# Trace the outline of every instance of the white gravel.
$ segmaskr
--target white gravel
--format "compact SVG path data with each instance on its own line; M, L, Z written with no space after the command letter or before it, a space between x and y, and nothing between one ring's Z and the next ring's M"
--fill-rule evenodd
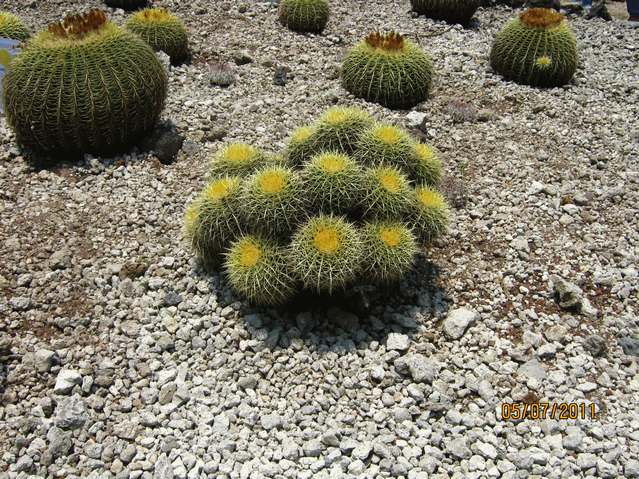
M194 52L193 64L170 68L170 91L164 118L173 120L186 140L176 162L165 166L151 155L139 153L36 170L19 153L3 118L0 127L0 478L328 478L639 477L638 265L639 143L639 30L618 21L571 19L580 46L581 62L573 83L561 89L539 90L504 82L486 65L492 37L514 12L503 7L478 11L479 27L465 30L410 16L407 1L334 1L331 19L323 36L298 35L279 27L272 2L159 1L187 20ZM248 141L272 151L280 150L289 131L336 103L361 105L381 119L422 126L420 134L443 154L448 176L445 189L455 207L450 233L433 247L399 292L373 292L368 309L362 301L308 302L277 311L253 309L231 294L223 279L200 272L180 237L184 205L203 187L207 156L225 141ZM438 72L433 97L411 112L389 110L354 99L339 87L338 70L343 51L374 28L393 28L420 40L433 59ZM502 403L524 401L595 403L596 419L502 420ZM7 6L38 28L72 10L77 2L16 0ZM211 85L208 66L217 61L242 62L234 67L236 82L226 88Z

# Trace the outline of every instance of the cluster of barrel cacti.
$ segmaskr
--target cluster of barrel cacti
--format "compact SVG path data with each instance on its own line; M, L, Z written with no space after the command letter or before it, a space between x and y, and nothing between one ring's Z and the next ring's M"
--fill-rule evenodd
M291 30L299 32L320 33L325 27L329 18L329 5L327 0L281 0L279 7L279 17L280 23Z
M521 84L543 87L551 87L560 86L570 81L577 67L578 58L575 38L563 15L551 9L541 8L531 8L509 22L496 36L490 55L491 67L506 78Z
M103 11L93 10L81 15L71 15L59 22L52 24L27 42L21 52L12 61L3 82L3 97L8 123L14 129L18 143L38 153L50 155L89 153L106 154L124 150L140 139L155 126L162 110L167 90L167 77L163 67L151 48L138 36L110 22Z
M348 52L343 62L341 75L344 88L356 96L392 108L409 108L425 100L428 96L432 84L433 68L430 58L418 45L396 32L380 33L375 31Z
M253 302L264 304L281 304L301 289L330 294L357 283L387 283L400 280L411 270L421 245L428 243L445 231L448 219L448 205L436 188L442 175L442 164L432 148L415 140L404 130L391 124L378 122L364 111L356 108L335 107L328 110L313 124L301 127L292 133L284 153L277 155L268 154L253 146L242 143L232 143L221 149L211 161L208 184L188 207L185 214L185 235L192 249L208 268L223 268L232 288Z

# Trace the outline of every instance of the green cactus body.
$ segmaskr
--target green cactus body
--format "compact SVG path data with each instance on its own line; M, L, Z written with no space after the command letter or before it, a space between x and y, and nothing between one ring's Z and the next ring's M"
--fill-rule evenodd
M396 33L392 32L387 34L373 33L348 52L342 66L342 83L345 89L354 95L390 108L409 108L425 100L428 96L432 84L433 70L431 59L413 42Z
M232 243L225 255L224 267L231 286L250 301L257 304L276 305L283 303L295 293L295 282L289 273L289 266L284 249L271 241L252 235L247 235L241 237Z
M449 208L443 196L436 190L426 186L420 186L415 189L413 199L413 210L410 216L414 230L420 240L426 243L430 242L445 232L448 224L449 212Z
M181 20L164 9L158 8L149 8L140 11L131 16L126 23L126 28L134 33L138 35L156 51L162 51L168 55L172 63L182 62L188 55L188 38L186 29Z
M329 5L327 0L281 0L279 8L279 19L282 24L291 30L301 32L320 33L325 27L329 18Z
M373 119L368 113L361 109L352 107L334 107L327 110L320 118L316 125L313 133L308 140L316 153L326 152L329 151L347 154L351 154L355 149L360 136L365 130L373 124Z
M316 150L313 145L312 137L314 132L313 126L306 125L296 129L292 134L289 140L286 150L285 155L288 160L288 163L292 166L298 166L310 159L315 154Z
M403 130L393 125L387 124L377 124L365 131L361 136L357 146L356 157L359 161L365 164L395 166L400 168L406 172L412 159L413 151L413 141L409 135Z
M304 287L314 291L331 293L336 290L342 289L356 279L361 267L362 245L359 232L355 226L340 217L320 215L312 218L295 233L289 246L289 260L295 276L300 280Z
M479 0L411 0L411 4L412 8L415 12L436 20L443 20L449 23L457 23L465 25L470 21L480 4Z
M362 171L358 163L345 155L337 153L325 153L314 157L305 165L302 171L302 176L304 183L304 193L315 211L321 211L327 213L346 213L353 210L359 202L362 191Z
M24 41L30 37L30 33L28 29L24 24L20 18L8 12L4 12L0 11L0 38L5 38Z
M241 178L229 176L217 179L208 184L198 197L187 208L184 219L184 235L193 250L203 261L207 265L215 265L220 259L221 254L229 244L244 232L245 228L239 218L238 213L241 206Z
M507 79L522 84L540 87L554 87L564 85L571 80L577 67L578 57L575 37L566 22L564 16L550 9L532 8L520 14L518 18L511 20L496 36L490 55L491 68Z
M362 229L362 238L364 254L363 264L365 277L375 283L386 283L399 280L413 267L418 250L416 238L410 229L402 223L391 221L386 222L375 222L365 224Z
M131 10L136 9L147 6L147 0L105 0L105 4L110 7L115 8L120 8L126 10Z
M409 160L408 168L410 178L418 184L423 184L431 186L437 186L441 180L442 174L442 163L433 149L429 146L422 143L415 142L412 146L412 153Z
M306 210L306 200L303 190L302 181L298 173L290 169L279 166L268 166L258 170L245 181L242 193L241 208L245 221L253 231L258 231L266 235L277 237L289 234L305 216Z
M265 165L268 161L267 157L262 151L257 148L245 143L231 143L224 146L212 159L209 166L209 172L212 179L219 176L234 175L245 176L251 174L258 168Z
M384 219L403 219L410 210L412 194L412 191L408 180L398 167L384 166L368 168L364 173L362 207L365 218Z
M15 132L19 143L38 152L55 155L65 153L111 153L124 150L154 127L162 110L167 88L167 77L161 64L151 49L138 37L108 22L104 13L94 10L83 16L67 17L63 22L53 25L33 38L13 61L4 79L4 101L8 122Z

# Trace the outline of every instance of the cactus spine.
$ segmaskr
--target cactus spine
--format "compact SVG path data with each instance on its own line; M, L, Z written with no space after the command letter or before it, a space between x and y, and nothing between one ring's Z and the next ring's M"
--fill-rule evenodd
M28 39L30 35L29 29L24 24L20 18L8 12L0 11L0 38L5 38L22 41Z
M254 172L258 167L263 166L266 162L266 156L262 151L257 148L245 143L230 143L220 150L213 158L210 163L209 170L211 177L230 175L246 176Z
M418 251L417 241L410 228L399 222L389 221L385 222L376 222L365 224L362 230L364 257L364 274L374 282L385 283L398 280L412 268Z
M421 143L413 143L412 148L412 153L409 159L408 168L410 178L418 184L423 184L433 186L439 185L442 175L442 163L433 149L428 145Z
M443 196L438 191L426 186L420 186L415 189L413 202L414 206L411 219L416 233L419 239L427 243L438 237L445 231L448 224L449 212L448 206Z
M155 126L163 107L167 86L167 78L162 66L151 49L138 37L121 29L107 20L106 15L97 9L83 15L66 17L64 21L54 24L31 40L13 61L4 80L4 100L8 122L15 131L19 143L39 152L47 154L78 153L111 153L126 149Z
M282 24L291 30L301 32L320 33L325 27L329 18L329 5L327 0L281 0L279 8L279 19Z
M330 151L347 154L352 153L355 149L360 136L362 132L373 124L373 120L369 114L362 109L351 107L334 107L327 110L320 118L316 125L313 133L308 140L317 153Z
M566 22L564 16L550 9L532 8L510 21L496 36L490 55L491 68L507 79L522 84L540 87L555 87L568 83L573 76L577 67L578 57L575 37Z
M431 60L415 43L394 32L384 34L377 32L369 34L364 40L349 51L343 63L341 76L343 87L354 95L390 108L409 108L425 100L428 96L432 83L433 69Z
M161 8L147 8L132 15L126 23L126 28L139 36L156 51L162 51L170 57L171 62L176 63L183 61L188 55L188 38L186 29L181 20L166 10Z
M408 180L399 168L390 166L381 166L367 169L364 173L364 195L362 201L362 207L365 218L386 219L394 219L404 218L410 208L411 198L411 188Z
M413 153L413 141L407 133L401 129L393 125L387 124L376 124L371 128L363 132L358 143L356 156L363 163L378 165L396 166L404 170L406 170L411 162L411 158Z

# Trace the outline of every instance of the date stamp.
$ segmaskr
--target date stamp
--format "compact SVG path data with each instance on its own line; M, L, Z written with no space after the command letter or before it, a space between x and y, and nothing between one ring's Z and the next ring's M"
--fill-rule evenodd
M554 419L562 420L575 419L590 419L594 420L596 417L595 403L588 404L572 402L560 403L555 403L535 402L531 403L525 402L514 402L512 403L502 403L501 410L501 416L502 420L518 420L529 419L533 420Z

